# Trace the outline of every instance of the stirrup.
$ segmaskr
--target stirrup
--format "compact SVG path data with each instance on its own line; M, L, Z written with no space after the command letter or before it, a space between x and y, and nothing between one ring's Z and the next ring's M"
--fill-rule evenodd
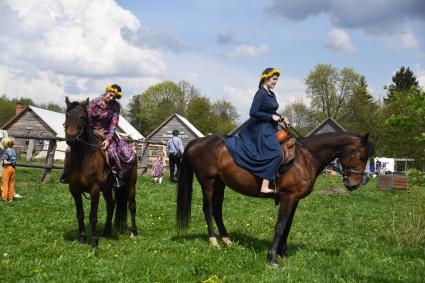
M114 181L114 187L119 188L123 186L124 184L124 183L121 178L120 178L116 176L114 176L115 180Z

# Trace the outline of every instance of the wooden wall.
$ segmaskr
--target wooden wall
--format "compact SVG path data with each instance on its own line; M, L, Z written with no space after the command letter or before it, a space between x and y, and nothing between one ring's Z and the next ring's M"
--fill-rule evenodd
M193 139L198 138L189 129L186 125L179 120L175 115L174 117L165 124L155 133L149 139L149 143L160 144L166 144L168 140L172 137L172 131L176 129L179 130L179 136L182 140L184 148Z
M55 137L57 135L52 131L50 130L46 123L45 123L40 119L29 108L22 116L18 118L5 128L3 129L8 131L8 135L13 137L15 135L31 135L51 137ZM25 139L15 139L15 149L19 155L20 154L26 153L29 141ZM35 141L35 153L39 152L44 147L44 141Z

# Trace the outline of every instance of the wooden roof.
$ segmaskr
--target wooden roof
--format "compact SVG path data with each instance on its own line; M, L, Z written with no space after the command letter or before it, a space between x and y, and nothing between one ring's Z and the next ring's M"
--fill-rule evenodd
M316 128L309 132L306 136L310 136L325 133L339 133L346 132L346 131L337 121L330 117L322 121Z

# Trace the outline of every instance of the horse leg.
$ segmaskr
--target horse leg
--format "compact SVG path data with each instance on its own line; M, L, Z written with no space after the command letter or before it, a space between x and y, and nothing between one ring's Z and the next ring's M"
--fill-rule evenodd
M230 246L231 242L228 236L228 234L223 222L222 215L222 207L224 196L224 192L225 186L223 182L217 178L216 179L214 183L213 202L213 215L222 240L226 246Z
M214 232L212 221L212 217L213 207L212 208L213 195L214 179L209 179L204 181L201 185L203 194L203 210L208 229L209 239L210 244L213 246L217 247L219 246Z
M293 197L289 196L280 196L280 204L279 208L278 219L275 228L275 235L270 248L267 255L267 260L271 263L273 267L278 267L277 253L277 249L280 242L289 219L293 208L296 202Z
M79 242L81 243L85 243L86 239L85 233L84 218L84 212L83 208L82 199L81 193L76 193L78 192L71 191L71 193L74 199L76 206L76 213L79 229Z
M106 222L104 227L103 236L108 238L111 237L112 231L112 219L114 211L114 201L112 195L112 187L108 188L107 187L103 193L104 200L105 198L107 213Z
M288 257L287 244L287 240L292 224L293 218L295 214L296 208L297 210L298 201L296 201L293 208L287 223L281 240L278 247L278 255Z
M128 186L128 201L129 199L128 207L129 211L130 209L131 219L131 238L135 238L137 235L136 216L136 198L135 200L136 194L136 186L135 182L131 181L131 182Z
M91 194L91 201L90 216L90 220L92 232L91 247L95 249L98 245L97 224L97 215L99 200L100 191L97 187L92 189Z

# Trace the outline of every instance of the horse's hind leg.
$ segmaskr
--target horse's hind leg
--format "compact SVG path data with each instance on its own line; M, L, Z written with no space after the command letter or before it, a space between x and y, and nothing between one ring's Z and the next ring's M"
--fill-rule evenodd
M202 181L201 184L203 195L203 210L208 229L209 239L210 244L213 246L218 246L218 243L215 235L213 226L212 221L212 216L213 208L212 204L213 200L213 194L214 180L215 179L211 178Z
M106 204L107 214L106 221L103 233L104 238L105 237L110 237L112 233L112 220L114 209L114 201L112 195L112 187L108 188L105 188L105 191L103 192L103 196L105 200Z
M213 202L213 215L218 229L221 237L225 245L230 245L231 243L230 238L229 240L228 234L223 222L222 215L222 207L224 196L224 192L225 186L223 182L218 178L217 177L214 183Z
M278 255L287 257L288 256L287 245L287 241L288 237L292 224L293 218L295 214L296 208L297 210L298 201L297 201L292 209L292 211L289 217L283 234L277 250Z
M85 233L84 218L84 212L83 208L82 199L81 193L73 192L75 191L71 190L71 193L74 199L76 206L76 213L79 229L79 242L81 243L85 243L86 239Z
M91 248L95 248L99 245L98 244L97 225L98 217L97 213L98 209L100 190L97 188L93 188L90 195L91 199L90 218L92 232Z
M136 198L135 200L136 194L136 186L135 182L131 181L129 185L128 196L129 203L128 204L128 209L130 210L131 220L131 237L134 238L137 236L136 216Z

